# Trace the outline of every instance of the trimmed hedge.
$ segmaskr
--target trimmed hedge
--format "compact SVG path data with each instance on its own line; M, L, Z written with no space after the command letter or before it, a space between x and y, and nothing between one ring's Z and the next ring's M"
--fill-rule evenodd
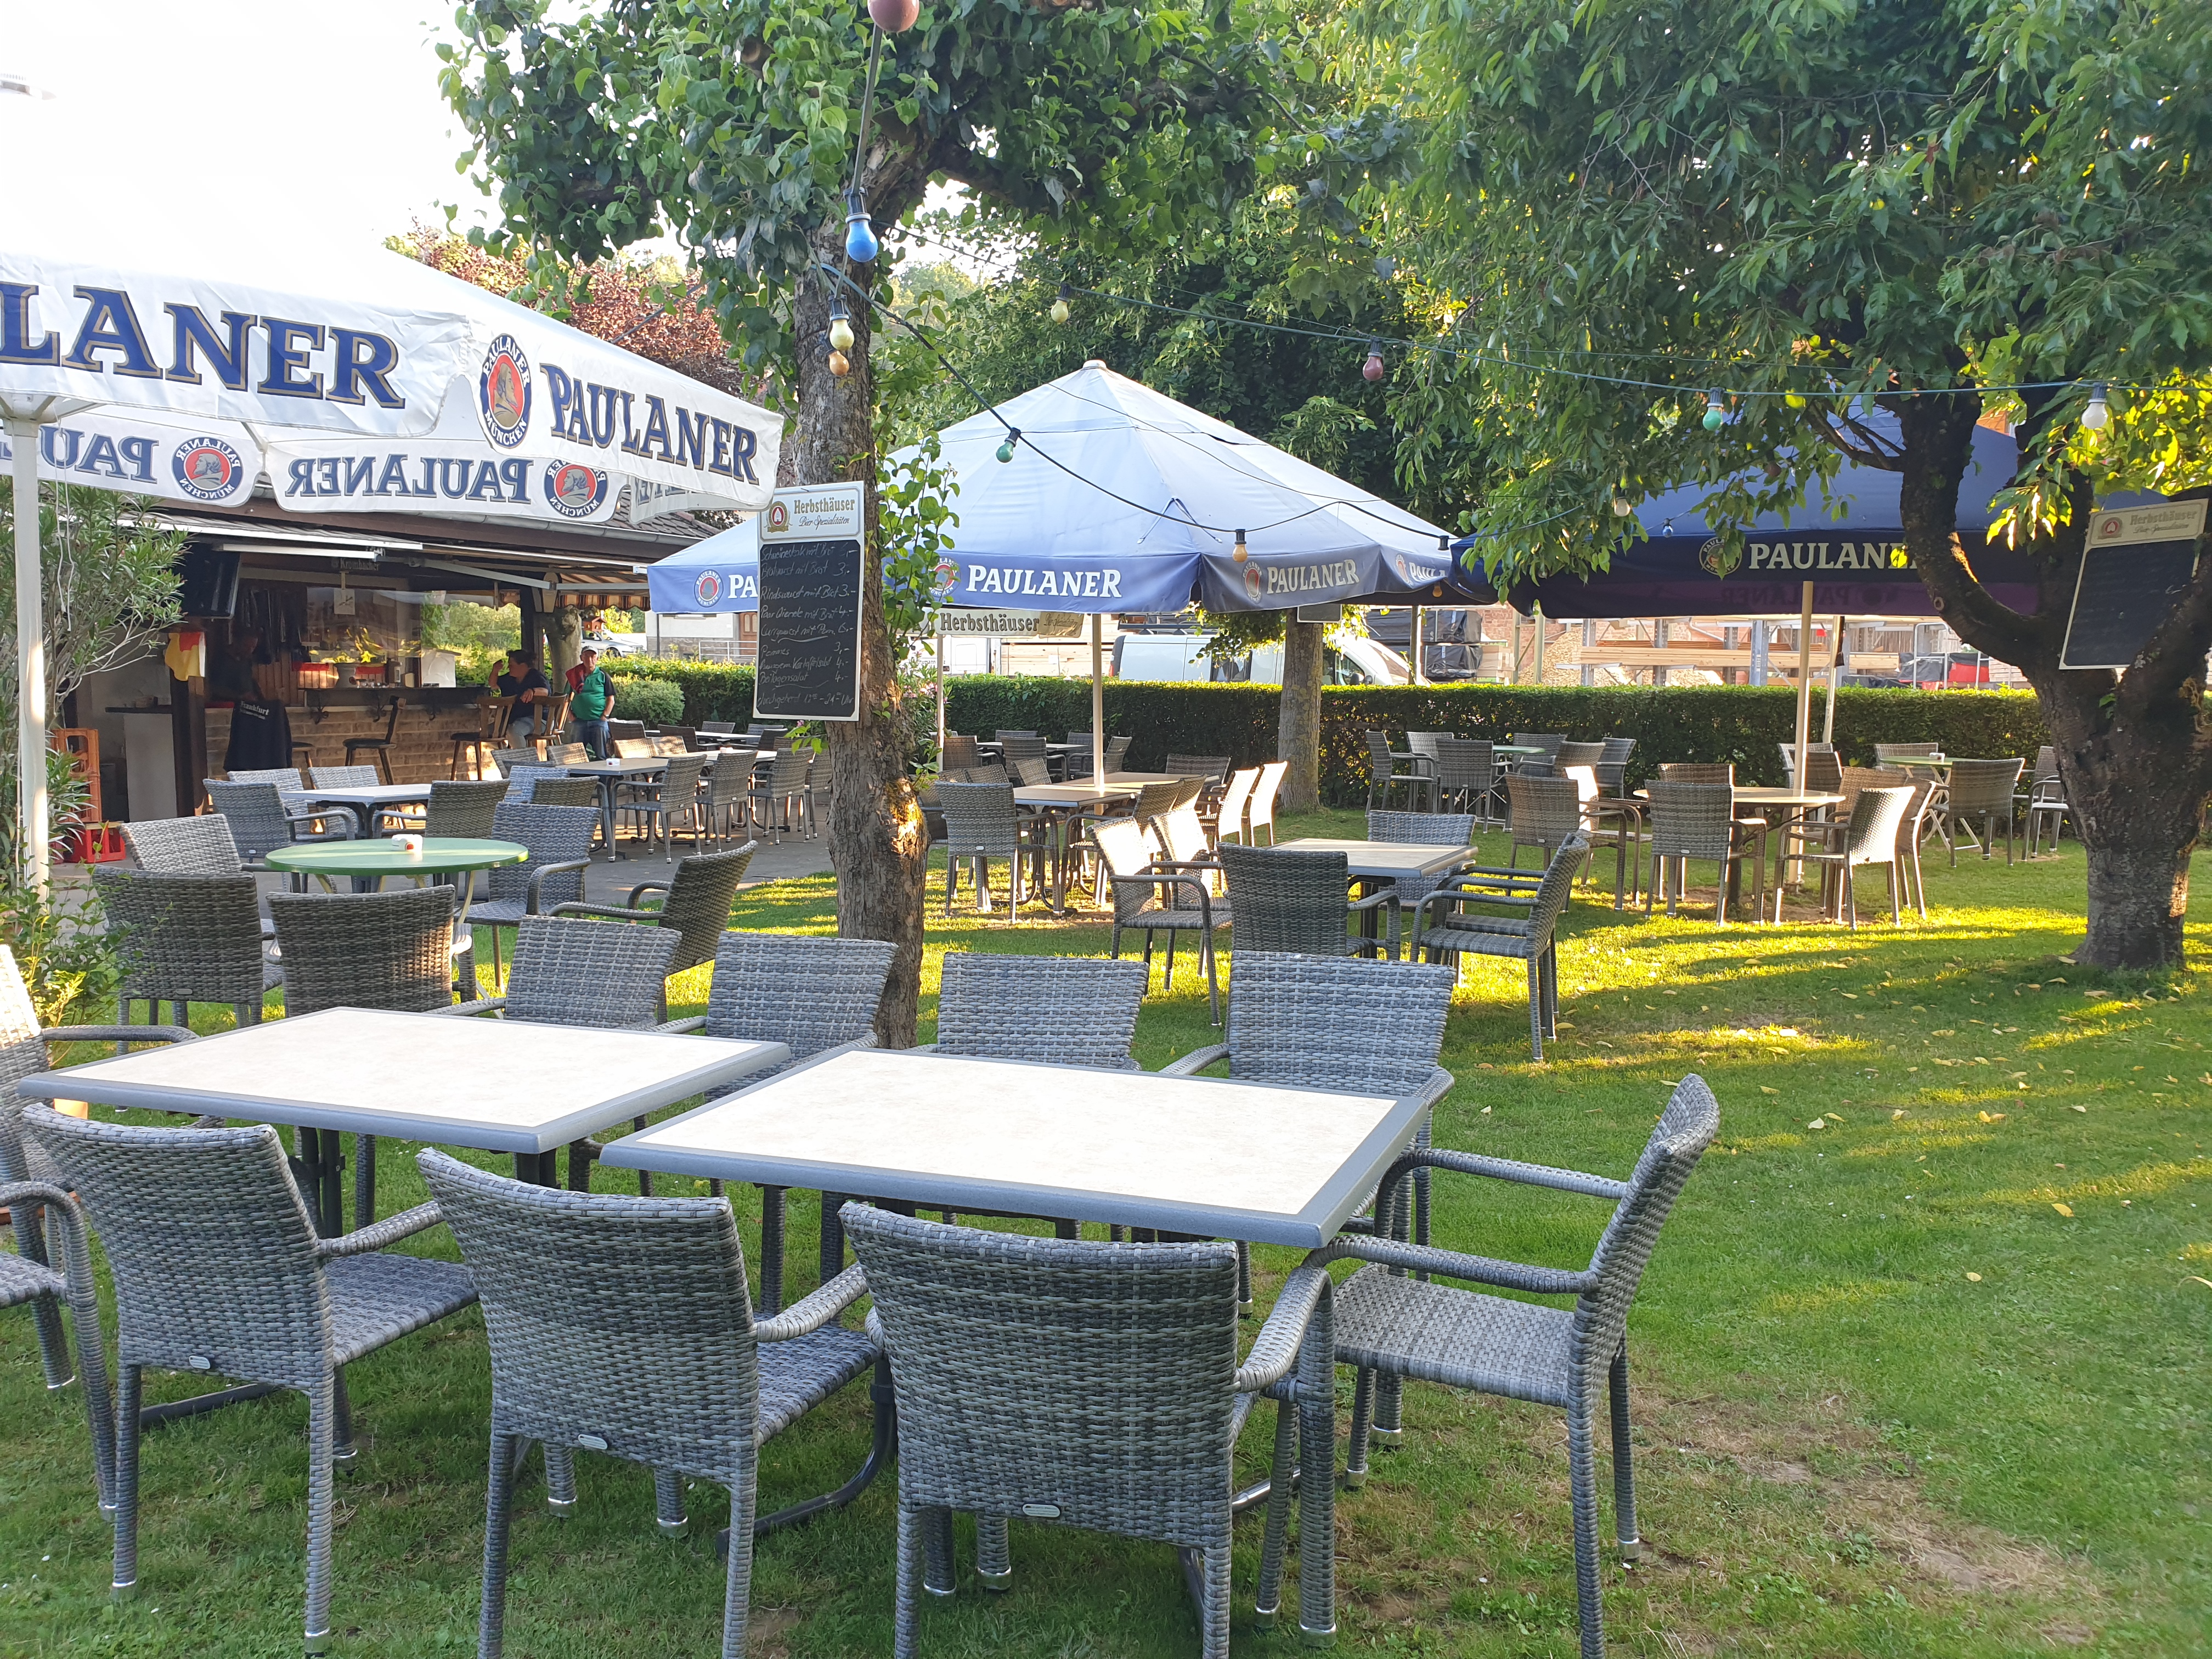
M696 726L708 720L727 720L742 727L753 721L754 669L750 665L654 659L623 659L619 666L608 666L617 688L617 708L621 707L620 689L624 683L644 678L674 683L684 691L684 707L679 723Z
M1397 748L1409 726L1504 738L1512 731L1560 732L1571 738L1636 738L1630 781L1638 785L1663 761L1732 761L1745 784L1780 784L1784 775L1778 745L1794 738L1795 694L1788 686L1580 687L1328 687L1322 691L1322 787L1324 798L1342 804L1364 799L1369 770L1364 731L1388 729ZM1837 701L1836 741L1845 763L1872 763L1875 742L1935 742L1954 756L2030 757L2048 738L2036 700L2031 693L1843 688ZM1274 757L1279 694L1274 686L1113 681L1103 688L1109 732L1133 736L1129 769L1156 770L1168 752L1230 755L1242 767ZM1089 682L1034 677L963 676L948 681L948 726L985 737L999 728L1033 728L1054 738L1090 726ZM1823 707L1818 692L1812 710L1816 737Z

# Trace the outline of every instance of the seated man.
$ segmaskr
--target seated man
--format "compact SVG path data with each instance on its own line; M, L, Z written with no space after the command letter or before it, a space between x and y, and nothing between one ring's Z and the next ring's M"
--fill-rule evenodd
M550 695L550 683L537 668L532 653L523 648L508 651L504 668L495 668L489 684L502 696L514 701L514 711L507 729L513 740L526 742L539 735L554 736L538 731L544 703Z

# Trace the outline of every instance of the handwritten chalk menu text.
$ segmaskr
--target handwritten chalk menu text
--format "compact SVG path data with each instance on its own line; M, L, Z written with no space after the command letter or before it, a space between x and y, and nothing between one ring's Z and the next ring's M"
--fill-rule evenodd
M863 590L864 486L857 483L778 490L762 519L759 577L759 637L754 710L761 718L782 720L853 720L858 719L860 691L860 625Z

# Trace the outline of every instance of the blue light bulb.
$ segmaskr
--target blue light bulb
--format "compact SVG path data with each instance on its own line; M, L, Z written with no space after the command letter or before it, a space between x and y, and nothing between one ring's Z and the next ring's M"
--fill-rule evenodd
M868 215L865 210L855 210L848 216L848 226L845 246L847 257L854 263L865 264L873 262L880 253L880 241L873 231Z

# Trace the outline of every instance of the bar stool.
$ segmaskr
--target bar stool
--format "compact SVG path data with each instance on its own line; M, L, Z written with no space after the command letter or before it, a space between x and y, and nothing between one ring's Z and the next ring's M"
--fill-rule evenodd
M362 751L373 752L380 778L386 784L395 782L389 761L389 752L394 745L397 724L405 700L395 696L390 704L386 731L382 738L349 738L344 743L344 764L356 764L356 756Z
M448 778L458 781L463 775L459 769L465 756L471 768L471 776L482 778L486 757L502 745L514 705L511 699L497 698L492 702L474 729L449 733L453 746Z

